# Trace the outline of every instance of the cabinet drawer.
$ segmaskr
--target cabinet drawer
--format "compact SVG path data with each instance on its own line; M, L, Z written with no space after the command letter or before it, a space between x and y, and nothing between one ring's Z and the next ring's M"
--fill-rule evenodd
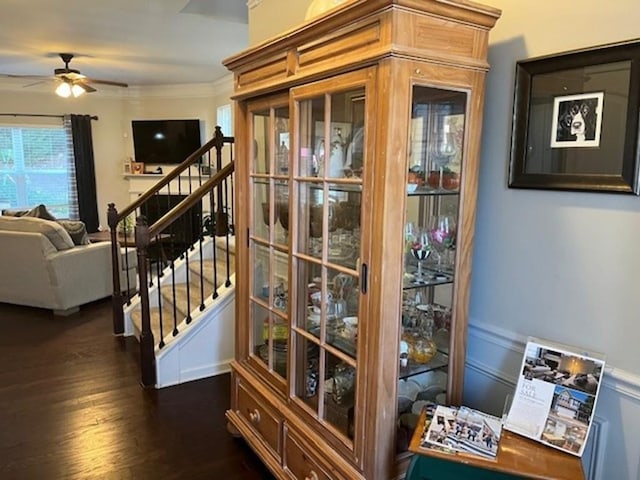
M253 393L248 390L239 382L237 386L237 407L241 416L247 420L260 435L262 438L279 456L281 452L281 433L282 419L273 413L273 412L267 405L266 400Z
M334 480L338 477L328 475L310 453L310 449L290 430L285 430L285 440L284 467L291 477L297 480Z

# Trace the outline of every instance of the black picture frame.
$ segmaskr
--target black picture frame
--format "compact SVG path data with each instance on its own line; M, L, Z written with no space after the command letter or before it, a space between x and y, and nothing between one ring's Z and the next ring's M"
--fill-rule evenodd
M568 190L639 194L638 167L638 137L640 98L640 40L633 40L517 62L508 187L515 188Z

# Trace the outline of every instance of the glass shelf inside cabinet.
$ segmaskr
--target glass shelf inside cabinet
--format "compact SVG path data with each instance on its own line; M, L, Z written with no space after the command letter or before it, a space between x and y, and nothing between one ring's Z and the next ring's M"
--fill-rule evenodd
M438 195L455 195L459 194L458 188L454 189L437 188L433 188L428 186L418 186L415 184L407 184L407 194L410 196Z
M421 374L439 369L448 366L449 358L447 353L438 351L434 357L428 363L420 363L410 360L407 362L406 366L401 366L399 372L399 379L406 379Z
M441 272L427 268L423 269L421 277L417 275L417 269L409 267L408 266L404 273L403 284L403 289L406 290L448 284L452 283L454 279L454 276L452 272Z

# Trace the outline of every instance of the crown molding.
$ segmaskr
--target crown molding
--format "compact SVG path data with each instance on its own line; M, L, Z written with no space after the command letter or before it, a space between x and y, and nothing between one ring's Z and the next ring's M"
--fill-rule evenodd
M262 3L262 0L248 0L247 2L247 6L250 10L256 7Z
M159 85L139 86L129 87L126 96L130 98L150 98L154 97L171 98L188 98L211 97L225 95L230 96L233 90L233 75L229 74L213 82L209 83L180 84L168 85Z

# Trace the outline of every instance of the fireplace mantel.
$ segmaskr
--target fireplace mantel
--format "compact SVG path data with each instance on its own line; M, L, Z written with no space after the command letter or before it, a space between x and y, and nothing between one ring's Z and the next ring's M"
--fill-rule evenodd
M162 174L123 174L124 178L128 181L129 185L128 189L131 202L135 201L136 198L151 188L165 176ZM200 184L196 175L191 178L192 179L180 177L180 192L186 194L198 188ZM175 181L172 181L171 193L178 193ZM168 193L166 187L159 192L164 194Z

